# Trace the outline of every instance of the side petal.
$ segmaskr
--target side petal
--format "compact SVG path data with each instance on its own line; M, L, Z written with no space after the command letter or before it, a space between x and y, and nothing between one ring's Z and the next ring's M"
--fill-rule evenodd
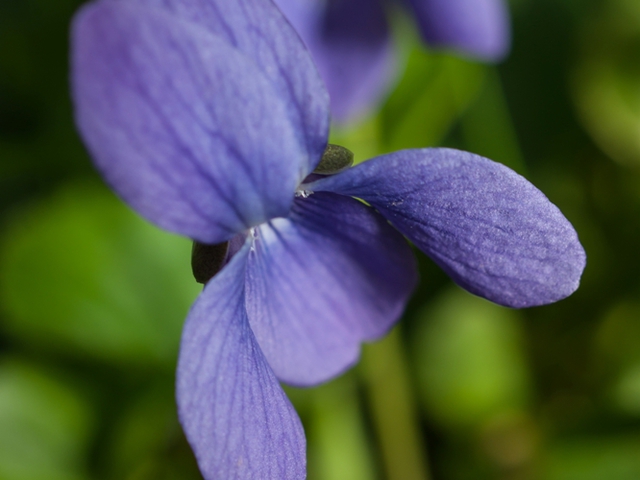
M73 23L73 93L78 127L99 169L114 189L139 213L165 229L191 237L205 243L217 243L270 218L286 215L292 203L295 189L306 171L297 160L305 157L304 145L299 142L295 126L289 121L285 104L252 60L196 24L185 22L161 10L115 1L103 1L90 4L80 11Z
M291 26L270 0L118 0L126 2L131 2L163 9L180 18L199 25L232 45L254 61L264 76L268 78L279 98L284 99L289 120L294 126L302 144L306 145L306 155L295 160L304 164L305 173L310 173L319 161L327 142L329 126L329 97L309 53Z
M326 380L342 372L357 360L360 342L376 339L386 333L400 316L417 279L414 257L407 242L384 218L362 203L348 197L319 192L307 198L297 198L289 219L276 219L256 229L253 250L250 255L247 270L247 309L252 329L269 363L280 380L296 385L312 385Z
M443 148L439 149L407 150L379 157L334 176L305 186L309 191L331 191L361 198L380 211L395 226L448 273L457 283L471 292L500 304L517 308L546 304L562 299L577 289L586 259L585 253L572 226L555 205L525 179L502 165L471 153Z
M349 0L326 2L315 0L274 0L294 26L311 52L329 92L333 118L340 122L348 121L376 105L389 86L395 71L394 51L384 9L378 0Z
M304 433L299 419L265 359L250 329L244 304L244 273L249 246L248 242L225 268L209 282L191 309L184 328L177 372L177 400L180 420L205 479L254 480L303 480L306 476L305 443Z
M493 61L499 61L507 55L510 47L510 25L508 9L504 0L409 0L409 4L413 11L422 35L425 40L433 46L451 48L482 60Z

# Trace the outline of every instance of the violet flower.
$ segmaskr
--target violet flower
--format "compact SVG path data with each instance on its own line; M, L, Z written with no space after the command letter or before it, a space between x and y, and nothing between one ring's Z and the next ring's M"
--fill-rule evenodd
M376 339L388 331L400 315L416 281L414 259L403 234L434 259L462 286L497 303L518 307L548 303L567 296L577 288L586 257L571 225L545 196L523 178L503 166L469 153L447 149L408 150L382 156L334 175L304 184L321 160L327 142L329 119L328 95L301 41L271 2L264 0L97 0L86 5L74 18L72 40L72 84L78 128L97 166L113 189L132 207L156 225L208 245L229 242L222 270L208 282L188 315L183 333L177 372L177 402L181 422L206 480L261 479L305 479L305 440L301 423L278 381L299 385L314 385L338 374L356 362L361 342Z
M310 50L329 91L333 118L341 122L348 121L365 111L377 102L387 90L394 73L395 57L386 13L394 3L404 4L414 18L424 41L432 47L449 49L478 60L493 62L503 59L510 47L509 16L505 0L399 0L300 0L274 0L297 30Z

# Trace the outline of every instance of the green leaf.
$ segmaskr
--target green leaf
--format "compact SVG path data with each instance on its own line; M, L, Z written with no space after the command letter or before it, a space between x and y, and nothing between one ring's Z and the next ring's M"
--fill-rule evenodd
M202 480L193 454L185 439L178 422L174 396L173 375L165 375L160 377L131 400L124 412L117 420L111 433L109 444L101 453L105 454L102 460L108 471L107 477L116 480Z
M573 74L573 84L572 93L583 124L601 149L612 158L622 163L637 165L640 161L640 90L638 86L640 81L640 4L634 0L617 0L605 4L589 22L585 22L581 39L581 53Z
M143 221L101 186L89 184L70 186L18 216L9 224L0 248L0 297L6 312L6 329L12 336L45 348L130 364L162 363L173 368L179 342L181 326L190 305L199 290L190 273L190 241L163 232Z
M455 427L472 427L500 413L526 406L530 389L528 373L521 347L521 333L516 312L494 304L456 288L448 292L420 313L418 326L413 335L413 352L418 384L425 409L434 420L446 426Z
M382 143L385 151L393 151L406 148L419 148L438 145L456 120L478 93L484 79L485 67L481 65L450 56L429 54L417 47L410 53L405 74L381 111L381 130L383 134Z
M93 421L92 413L82 398L70 386L39 369L14 359L4 359L0 364L0 478L10 480L81 480L87 478L84 462L88 448L87 442Z
M554 443L548 447L548 451L543 464L542 478L550 480L637 480L640 476L640 438L631 436L610 437L584 438Z

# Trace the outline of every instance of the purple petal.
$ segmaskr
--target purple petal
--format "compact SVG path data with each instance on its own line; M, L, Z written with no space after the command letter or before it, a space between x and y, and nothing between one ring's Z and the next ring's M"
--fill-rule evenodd
M328 89L331 100L331 109L334 119L344 122L375 106L387 89L395 71L394 53L384 10L379 0L347 0L328 2L313 0L274 0L292 23L310 50Z
M409 0L423 37L426 41L434 46L452 48L483 60L498 61L505 57L510 47L510 30L508 10L504 0Z
M185 22L163 11L122 2L104 1L90 4L75 17L73 32L73 89L78 126L96 164L113 188L137 211L163 228L186 235L206 243L217 243L270 218L286 215L291 205L296 187L307 171L297 160L306 157L294 126L288 119L286 106L253 61L196 24Z
M164 9L178 17L197 24L231 44L256 63L264 75L271 81L278 96L285 104L289 119L307 150L307 155L294 160L303 163L307 173L312 171L320 159L327 141L329 124L329 96L308 52L291 26L269 0L122 0Z
M177 374L177 398L180 420L206 480L246 480L250 479L283 480L302 480L306 477L304 432L298 417L265 359L250 329L244 305L244 274L250 243L245 246L220 273L209 282L191 309L184 328Z
M247 309L252 329L269 363L280 380L297 385L312 385L326 380L342 372L356 361L361 341L376 339L385 334L399 317L416 282L415 260L407 242L385 219L364 204L348 197L319 192L307 198L297 198L290 218L274 220L258 228L247 270Z
M471 292L503 305L514 307L524 307L550 303L568 296L577 288L586 260L585 253L572 226L561 213L544 195L525 179L502 165L471 153L448 149L424 149L403 151L375 158L339 174L306 186L310 191L331 191L361 198L379 210L395 226L438 264L459 284Z

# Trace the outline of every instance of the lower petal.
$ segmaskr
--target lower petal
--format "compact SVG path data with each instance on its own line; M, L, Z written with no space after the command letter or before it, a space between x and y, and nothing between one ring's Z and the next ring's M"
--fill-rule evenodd
M471 292L502 305L518 308L552 303L573 293L578 286L586 260L585 253L571 224L543 194L524 178L502 165L471 153L450 149L440 148L402 151L376 158L333 176L305 186L311 191L330 191L362 198L383 214L397 228L445 270L457 283Z
M247 269L247 308L252 328L265 355L279 379L295 385L312 385L326 380L342 372L356 361L361 341L376 339L388 331L401 314L417 279L413 255L406 241L384 218L362 203L351 198L319 192L307 198L297 198L290 218L273 220L257 229Z
M303 480L306 476L304 432L298 417L264 357L249 326L244 303L244 275L249 246L248 242L221 272L209 282L191 309L184 328L177 374L177 399L180 419L205 480L247 480Z

